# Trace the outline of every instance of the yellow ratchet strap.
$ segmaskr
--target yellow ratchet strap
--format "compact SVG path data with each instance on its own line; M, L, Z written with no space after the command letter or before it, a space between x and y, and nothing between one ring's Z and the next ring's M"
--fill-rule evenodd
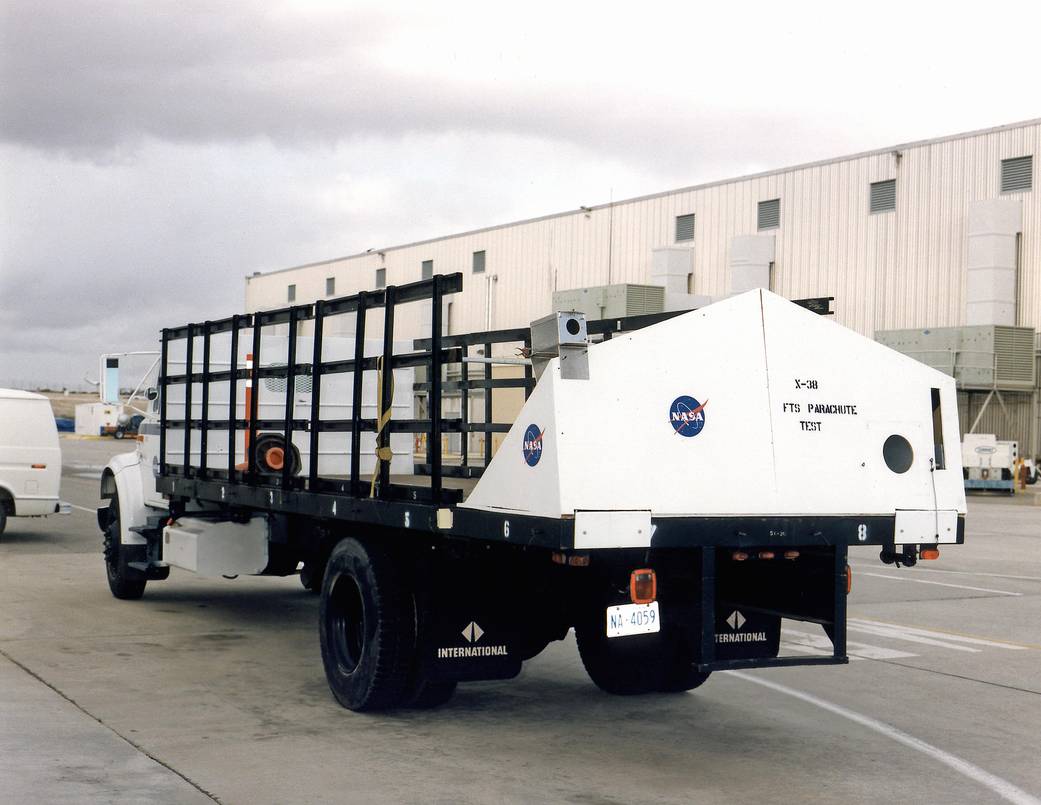
M394 389L393 373L391 374L390 391L390 402L384 411L382 391L383 385L383 359L381 355L377 360L377 410L379 414L376 431L376 446L374 452L377 459L374 468L370 486L370 498L375 497L376 485L382 463L391 461L393 453L389 444L385 447L379 447L379 441L380 435L392 418L392 405Z

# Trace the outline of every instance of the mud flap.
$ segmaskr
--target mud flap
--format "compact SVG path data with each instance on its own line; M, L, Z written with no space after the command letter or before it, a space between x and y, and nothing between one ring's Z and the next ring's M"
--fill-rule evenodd
M717 660L735 660L775 658L779 652L781 617L734 607L717 608L715 623L715 652Z
M505 607L488 597L478 598L467 596L465 600L454 599L442 591L429 601L419 625L419 645L423 675L430 681L467 681L515 678L521 669L522 649L515 617L508 617Z

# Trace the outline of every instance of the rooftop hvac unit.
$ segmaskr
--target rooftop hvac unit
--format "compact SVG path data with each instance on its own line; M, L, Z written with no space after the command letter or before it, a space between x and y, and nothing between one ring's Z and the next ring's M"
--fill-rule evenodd
M955 377L959 388L970 390L1028 391L1036 386L1035 343L1035 331L1031 328L994 325L878 331L874 338L880 343Z
M615 284L558 291L553 292L553 311L578 311L584 313L589 320L632 316L664 312L665 287L650 285L624 284Z

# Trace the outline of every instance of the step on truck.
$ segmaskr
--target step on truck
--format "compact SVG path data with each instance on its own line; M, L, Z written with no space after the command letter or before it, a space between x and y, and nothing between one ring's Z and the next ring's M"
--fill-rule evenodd
M136 599L175 567L208 577L299 574L303 586L319 595L320 651L331 692L342 705L355 711L440 705L465 681L515 678L525 662L574 629L581 661L595 685L613 694L686 691L700 686L714 670L845 663L849 545L877 546L881 561L902 566L938 556L940 544L963 543L965 506L954 379L833 323L826 315L830 298L794 303L759 289L689 312L592 322L577 312L554 313L525 328L447 335L444 312L447 299L463 287L460 273L354 295L161 330L161 355L150 420L142 424L136 452L115 457L103 473L99 513L109 585L116 598ZM832 650L792 654L781 649L781 624L786 619L820 626ZM395 337L423 322L422 338Z

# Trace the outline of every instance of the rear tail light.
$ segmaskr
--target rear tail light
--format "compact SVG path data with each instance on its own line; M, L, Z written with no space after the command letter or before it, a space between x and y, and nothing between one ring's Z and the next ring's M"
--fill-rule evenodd
M767 560L775 558L775 552L767 550L763 550L758 552L759 559Z
M734 551L732 554L732 559L735 561L746 561L749 557L748 553L743 551Z
M788 560L793 560L798 558L801 553L797 550L788 550L784 552L784 558Z
M920 558L923 560L935 560L939 558L939 552L938 548L921 548L920 553Z
M632 571L630 578L630 599L635 604L649 604L656 600L656 575L654 569L640 569Z

